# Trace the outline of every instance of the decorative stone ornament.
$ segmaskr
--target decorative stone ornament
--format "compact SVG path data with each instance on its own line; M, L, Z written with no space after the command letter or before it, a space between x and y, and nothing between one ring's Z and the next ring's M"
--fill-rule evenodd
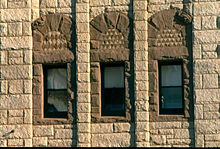
M70 38L72 37L72 31L73 25L71 20L67 17L63 15L53 14L48 14L50 15L43 16L32 23L33 37L33 61L36 63L44 63L67 62L71 62L74 58L72 46L74 40Z

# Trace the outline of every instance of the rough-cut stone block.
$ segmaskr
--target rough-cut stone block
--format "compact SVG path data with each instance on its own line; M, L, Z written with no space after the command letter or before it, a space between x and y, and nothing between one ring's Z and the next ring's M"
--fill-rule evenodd
M0 110L0 120L1 118L0 124L2 125L3 124L7 124L7 110Z
M208 73L212 74L211 73L215 74L216 73L220 73L220 61L218 60L199 60L195 61L194 69L195 71L193 72L198 73Z
M150 136L149 132L136 132L135 137L136 137L136 141L139 142L149 142L150 138L148 137Z
M24 139L24 146L27 147L32 147L32 139Z
M13 80L9 82L9 93L14 94L19 93L23 93L23 80Z
M26 8L31 6L31 0L15 0L17 1L13 0L8 0L8 8L25 8L26 6Z
M47 137L33 137L33 147L46 147L47 145Z
M73 143L74 145L76 141L71 139L63 139L65 140L58 139L60 140L55 139L53 140L48 140L48 147L68 147L73 145Z
M149 112L137 112L136 115L136 120L140 122L143 121L148 121L149 119Z
M8 146L23 146L24 144L24 140L20 139L8 139Z
M0 109L18 109L31 108L31 96L29 95L1 95Z
M7 8L7 0L1 0L0 3L0 8Z
M59 7L63 8L67 7L71 7L72 6L73 8L72 3L74 3L68 0L57 0L58 6Z
M89 66L90 68L89 63L78 63L77 66L78 73L83 73L91 71L88 69L90 69Z
M23 56L23 51L19 50L12 50L14 51L9 51L8 54L9 58L22 58Z
M8 81L6 80L2 80L4 81L0 81L0 87L1 85L0 90L0 94L7 94L8 92Z
M214 16L206 16L202 17L202 29L216 29L217 28L216 23L216 17Z
M77 61L83 63L89 63L90 59L89 61L90 58L89 53L78 53L77 56Z
M78 119L77 121L80 122L90 122L90 118L91 119L90 113L77 113L77 118L78 116L77 120Z
M3 22L21 22L30 21L31 19L31 11L30 9L26 9L22 8L23 9L2 9L1 12L0 20Z
M83 93L87 93L85 92L89 93L90 91L90 84L88 83L78 83L78 92Z
M205 135L205 140L208 141L219 141L220 139L220 135L218 134L209 134Z
M162 145L166 144L166 136L162 135L151 135L150 138L151 143L155 145Z
M28 94L32 93L32 81L30 80L24 80L24 93L30 93Z
M90 103L90 94L88 93L78 93L78 99L77 99L79 103Z
M90 1L90 6L97 6L95 7L100 6L106 6L111 5L111 0L101 0L103 1L97 0L94 0Z
M204 74L203 77L203 88L218 88L218 74Z
M56 130L55 131L55 136L53 136L57 139L68 139L73 138L73 130L69 129L58 129Z
M202 75L194 75L194 87L197 89L201 89L202 87Z
M113 124L93 124L92 123L91 128L92 133L113 133Z
M195 103L208 103L219 102L219 90L217 89L198 89L200 90L196 90L195 93L196 96Z
M2 65L7 64L7 51L0 51L0 64L4 64Z
M210 111L208 112L214 111L212 112L217 111L219 110L219 108L220 105L219 104L206 104L202 105L204 106L204 112Z
M16 65L23 64L23 58L9 58L9 62L7 62L11 65Z
M217 45L215 44L203 44L202 46L202 50L205 52L215 52L216 50Z
M181 139L185 138L186 139L190 138L190 133L193 134L192 130L193 132L192 128L191 130L187 129L174 129L174 138L178 138Z
M149 111L149 103L146 99L145 101L136 101L135 103L136 111Z
M34 126L33 129L33 136L39 137L52 136L54 135L53 128L53 126Z
M11 117L23 117L23 110L8 110L8 116Z
M1 49L30 49L32 46L32 41L31 37L25 36L27 37L6 37L8 38L4 37L0 38L1 45L0 46Z
M219 40L220 42L220 39L218 38L220 35L220 31L218 30L208 30L204 31L195 31L194 34L194 44L206 44L211 43L209 44L214 43L218 43Z
M172 129L181 128L182 127L181 122L155 122L157 123L153 122L155 123L151 123L151 128L154 129Z
M160 136L161 135L173 135L174 134L174 130L172 129L160 129L158 131Z
M197 120L195 121L196 125L196 133L201 134L215 134L216 132L216 131L220 130L219 123L219 121L217 120Z
M86 3L80 3L76 4L76 12L79 13L88 13L89 11L89 5Z
M125 5L129 5L130 4L130 0L113 0L114 5L120 5L118 6Z
M86 133L90 132L90 126L89 125L91 124L85 123L78 123L77 125L78 133Z
M27 124L31 124L32 122L32 110L28 109L25 109L24 112L24 123Z
M147 1L134 1L133 6L134 8L132 9L136 10L141 11L139 10L146 11L147 9Z
M197 16L195 16L193 19L193 28L196 30L201 30L201 23L202 21L200 16L195 17Z
M203 105L194 105L194 107L195 119L203 119Z
M218 4L212 3L200 3L196 4L195 2L194 7L194 14L195 16L199 16L214 15L219 14L219 4L217 3Z
M27 66L23 65L24 66L20 65L16 65L18 66L12 66L2 67L2 79L27 79L31 78L32 72L31 66Z
M7 23L0 23L0 36L7 36Z
M217 52L203 52L202 55L203 59L214 59L218 58Z
M78 23L77 25L76 32L79 33L89 33L89 23Z
M150 130L149 127L149 123L147 122L137 122L135 123L136 125L136 131L139 132L145 132Z
M88 114L91 110L91 105L90 104L82 103L77 103L77 112L79 113L83 113L84 111L84 113L88 112Z
M114 123L113 128L114 132L118 133L123 132L131 132L134 130L130 130L134 128L135 127L133 127L128 123Z
M57 5L57 0L40 0L40 8L55 8Z
M84 134L82 133L83 134L78 134L78 142L81 143L89 143L91 138L91 135Z
M76 23L88 23L89 21L89 14L87 13L77 13L76 16ZM78 24L75 25L78 26Z
M8 124L22 124L23 122L23 117L9 117L8 120Z
M219 112L204 112L204 119L208 120L208 119L212 120L217 119L215 120L219 119Z
M199 135L197 134L195 141L195 146L198 147L204 147L204 135Z
M95 147L129 147L130 145L130 137L131 137L129 133L114 133L110 134L96 134L92 135L92 146Z
M183 145L190 144L191 143L191 139L167 139L167 143L173 145Z

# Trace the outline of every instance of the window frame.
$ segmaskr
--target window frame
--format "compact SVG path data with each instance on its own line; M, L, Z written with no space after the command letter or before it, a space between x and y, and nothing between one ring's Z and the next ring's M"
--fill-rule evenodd
M183 67L183 62L181 60L177 60L175 61L158 61L158 69L159 89L159 115L183 115L184 113L185 102L184 99L184 82L183 84L184 80ZM163 108L162 105L162 99L161 101L162 93L162 87L163 89L162 82L162 73L161 66L166 66L168 65L180 65L181 67L181 82L182 80L181 86L165 86L168 87L181 87L182 95L182 108Z
M125 117L126 115L126 93L125 76L125 62L112 62L110 63L100 63L101 80L101 117ZM105 91L104 82L105 84L104 79L104 68L107 67L123 67L123 75L124 73L123 77L124 81L123 80L124 85L123 92L123 99L124 107L123 111L118 111L114 112L113 111L109 112L107 111L103 108L105 103L103 102L105 102L104 95ZM110 115L110 113L111 113L113 112L113 115Z
M50 118L63 119L67 119L68 117L68 111L64 112L47 112L46 114L46 112L48 108L48 94L48 90L59 91L66 91L67 93L68 87L68 81L67 82L67 88L65 89L47 89L47 81L48 69L54 69L65 68L67 71L67 64L65 63L61 64L51 65L43 65L43 94L44 92L43 101L43 118L50 119ZM68 77L67 75L67 81L68 79ZM66 99L67 101L69 100L67 99ZM68 107L67 108L68 110Z

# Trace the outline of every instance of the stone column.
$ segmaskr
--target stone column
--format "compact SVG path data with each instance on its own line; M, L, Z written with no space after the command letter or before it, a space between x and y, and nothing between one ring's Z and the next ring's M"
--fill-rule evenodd
M219 112L220 98L220 88L219 84L220 66L220 61L217 50L217 47L220 42L220 31L217 27L217 17L220 13L219 12L220 3L215 1L211 2L193 2L193 12L194 16L193 27L193 41L194 75L194 100L195 132L195 147L220 147L220 140L219 136L220 128Z
M90 127L91 116L90 114L91 112L90 95L90 45L89 23L89 0L78 0L76 4L76 23L77 45L76 57L77 71L77 121L78 139L77 146L80 147L90 147L91 144L90 139L91 141Z
M0 146L4 147L8 146L25 147L32 147L32 54L31 49L32 51L31 23L31 0L20 0L16 1L12 0L1 0L0 3L0 66L0 83L1 87L0 96L0 139Z
M145 147L149 146L149 110L148 83L148 46L147 39L148 35L147 30L147 19L148 15L147 10L147 1L145 0L135 0L133 1L134 23L134 33L135 37L134 42L134 73L135 77L134 81L135 87L135 127L136 125L135 132L135 138L136 146L139 147Z

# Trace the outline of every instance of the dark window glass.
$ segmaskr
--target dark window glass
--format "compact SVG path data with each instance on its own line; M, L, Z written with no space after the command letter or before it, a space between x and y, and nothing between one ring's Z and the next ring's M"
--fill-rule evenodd
M44 117L47 118L67 118L68 104L67 83L67 71L66 66L59 66L55 67L47 66L48 67L44 67Z
M124 66L122 65L105 65L101 67L102 77L102 101L101 99L102 105L102 116L124 116L125 114L125 96L124 77Z
M160 92L160 114L181 114L183 111L183 86L182 68L182 63L180 62L165 62L167 63L162 62L164 63L159 63L159 76L160 84L159 82Z

